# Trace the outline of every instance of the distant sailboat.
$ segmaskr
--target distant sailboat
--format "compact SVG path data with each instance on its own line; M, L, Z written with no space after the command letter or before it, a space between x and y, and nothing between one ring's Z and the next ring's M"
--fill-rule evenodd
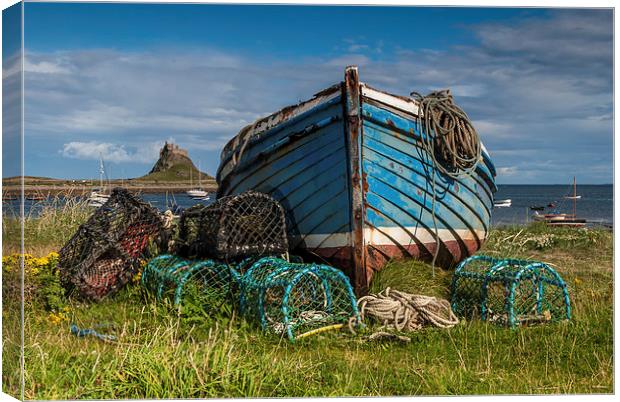
M186 192L188 196L192 197L193 198L200 198L207 197L208 193L204 190L202 189L201 184L201 174L202 176L200 169L200 162L199 160L198 167L198 188L194 189L191 189ZM190 188L192 185L192 170L190 165Z
M103 179L105 172L103 160L101 153L100 155L99 172L100 180L99 178L100 186L98 189L93 189L90 194L88 200L88 206L99 207L109 200L110 194L106 193L105 190Z
M578 196L576 192L576 177L574 177L573 184L573 195L563 197L566 199L573 199L573 211L572 215L564 213L540 214L536 212L533 218L534 220L541 221L553 226L567 226L578 227L585 226L586 222L586 219L577 218L576 209L576 200L581 198L581 195Z

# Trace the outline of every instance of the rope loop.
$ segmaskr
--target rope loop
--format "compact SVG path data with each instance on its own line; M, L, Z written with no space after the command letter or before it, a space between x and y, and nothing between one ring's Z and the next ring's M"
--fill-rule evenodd
M460 322L453 312L448 301L429 296L410 294L389 287L378 294L365 296L358 300L358 307L362 321L368 316L383 324L385 328L400 331L416 331L428 324L441 328L451 328Z

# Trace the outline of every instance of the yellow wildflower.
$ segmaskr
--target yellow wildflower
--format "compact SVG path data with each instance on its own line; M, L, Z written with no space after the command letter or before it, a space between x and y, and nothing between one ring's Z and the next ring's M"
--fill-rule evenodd
M582 281L581 279L576 277L576 278L574 279L575 285L579 285L583 282Z
M58 313L51 312L48 316L48 319L52 324L57 325L64 321L68 321L68 317L64 314L60 312Z

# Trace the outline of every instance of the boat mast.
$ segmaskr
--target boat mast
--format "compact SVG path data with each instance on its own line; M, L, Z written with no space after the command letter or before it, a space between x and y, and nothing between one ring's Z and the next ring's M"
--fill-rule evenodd
M102 155L100 152L100 164L99 168L100 182L100 191L104 192L103 191L103 180L104 168Z
M200 163L200 159L198 162L198 188L201 189L201 178Z
M574 190L573 199L573 217L576 218L576 202L577 198L576 189L576 177L574 176L573 186Z

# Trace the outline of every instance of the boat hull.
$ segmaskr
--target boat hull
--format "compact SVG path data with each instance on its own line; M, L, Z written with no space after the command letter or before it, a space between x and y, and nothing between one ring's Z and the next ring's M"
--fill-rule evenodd
M414 101L380 92L358 82L356 69L348 69L343 83L329 88L308 101L294 107L284 109L247 127L225 147L217 177L219 186L218 197L242 192L251 189L267 193L281 202L286 212L290 245L295 252L327 262L341 268L351 279L358 294L365 294L373 275L391 260L411 257L430 261L437 252L437 264L444 267L453 266L479 249L487 236L493 202L495 170L486 150L473 175L459 179L448 178L435 168L420 143L421 135L417 122L417 106Z

